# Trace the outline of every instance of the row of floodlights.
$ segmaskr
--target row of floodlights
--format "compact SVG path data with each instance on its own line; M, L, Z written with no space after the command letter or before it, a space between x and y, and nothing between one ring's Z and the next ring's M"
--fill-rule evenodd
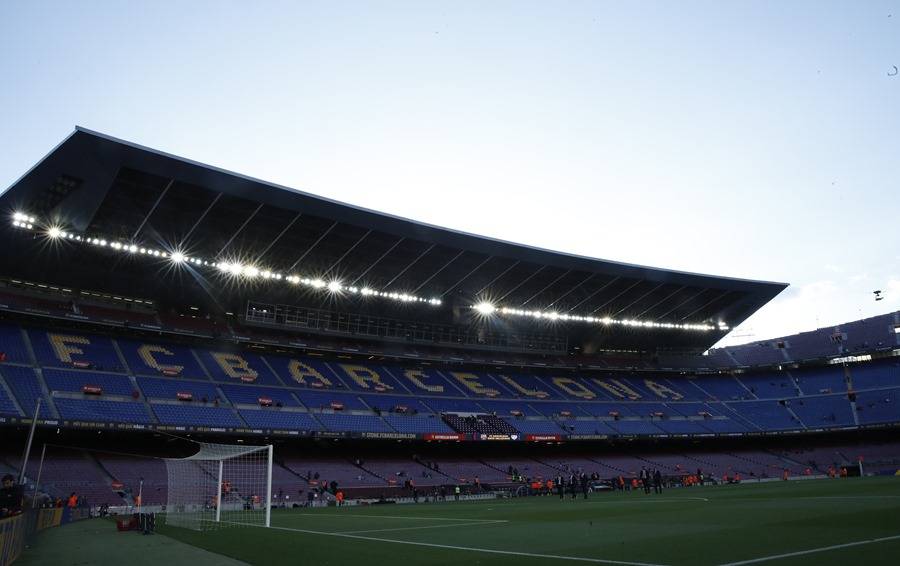
M665 323L649 321L631 320L627 319L623 320L606 317L599 317L575 315L550 311L513 309L504 307L496 307L490 303L484 302L472 307L485 316L489 316L493 314L501 314L507 316L527 317L551 321L582 322L590 324L617 325L638 328L667 329L702 331L710 331L715 330L726 331L730 329L724 322L720 322L716 325L708 324L691 324Z
M259 278L303 285L336 293L344 293L383 298L410 303L414 302L441 305L441 299L426 299L403 293L381 291L366 287L346 286L340 282L282 274L235 262L211 262L193 257L189 257L180 252L168 252L92 237L86 238L53 227L46 232L52 238L66 239L152 257L169 258L175 263L185 263L216 268L223 273L250 278ZM728 326L721 322L717 325L705 324L682 324L632 320L621 320L604 317L583 316L549 311L527 310L500 307L484 302L472 307L485 316L497 314L513 317L527 317L549 321L580 322L591 324L616 325L641 328L692 330L698 331L729 330ZM30 230L34 228L35 218L24 214L16 213L13 220L13 226Z
M300 277L295 275L283 276L282 274L265 270L260 270L252 266L248 266L238 263L222 262L214 265L222 272L251 277L260 277L264 279L284 280L289 283L306 285L315 288L326 289L335 293L340 292L393 299L403 302L416 302L440 305L441 299L427 299L404 293L381 291L367 287L347 286L336 280L330 281L319 279ZM191 261L187 257L182 261Z
M313 278L304 278L294 275L283 275L279 273L236 262L212 262L194 257L189 257L182 253L148 248L116 241L109 241L103 238L91 237L85 238L79 235L64 231L55 226L47 230L47 235L54 239L62 239L85 243L101 247L158 258L167 258L178 264L185 263L216 268L223 273L250 278L259 278L304 285L337 293L341 292L388 299L410 303L423 303L433 305L441 305L441 300L436 298L428 299L405 293L390 292L369 288L344 285L338 281L329 281ZM13 218L13 226L29 230L34 229L35 218L21 213L16 213Z

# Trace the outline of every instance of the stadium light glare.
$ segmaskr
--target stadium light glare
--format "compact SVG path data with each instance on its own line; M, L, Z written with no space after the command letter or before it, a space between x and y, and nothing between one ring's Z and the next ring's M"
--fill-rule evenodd
M59 228L54 226L49 229L47 233L48 233L49 237L56 239L60 237L62 233L60 229Z
M341 284L340 282L335 280L328 283L327 286L328 290L334 293L339 292L341 289Z
M487 302L483 302L475 305L475 309L480 313L487 315L491 314L497 310L495 306Z
M180 252L175 252L171 254L171 258L173 262L180 263L185 261L186 259L182 253Z
M23 227L30 229L32 228L35 221L35 217L26 214L24 213L18 212L13 214L14 226Z

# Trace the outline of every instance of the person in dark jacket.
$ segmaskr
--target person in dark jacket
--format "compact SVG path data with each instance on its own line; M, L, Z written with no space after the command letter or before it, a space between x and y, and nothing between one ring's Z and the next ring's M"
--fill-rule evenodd
M6 517L15 515L21 513L24 496L24 486L16 484L13 474L5 474L2 479L2 488L0 488L0 517Z

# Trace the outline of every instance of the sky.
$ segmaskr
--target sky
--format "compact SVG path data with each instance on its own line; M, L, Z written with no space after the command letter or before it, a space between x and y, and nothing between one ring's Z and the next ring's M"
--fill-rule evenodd
M98 1L2 0L0 8L0 191L4 191L78 126L181 157L334 200L454 230L587 257L718 276L789 283L789 287L718 344L729 345L780 337L900 310L900 75L900 1L812 0L458 1Z

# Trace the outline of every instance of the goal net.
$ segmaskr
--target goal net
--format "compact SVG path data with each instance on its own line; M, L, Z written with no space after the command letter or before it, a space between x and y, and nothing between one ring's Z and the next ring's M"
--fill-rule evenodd
M271 445L259 446L226 445L196 442L200 448L196 454L186 458L165 458L168 476L168 495L165 520L166 524L196 530L216 530L229 527L242 526L270 527L270 521L273 449Z

